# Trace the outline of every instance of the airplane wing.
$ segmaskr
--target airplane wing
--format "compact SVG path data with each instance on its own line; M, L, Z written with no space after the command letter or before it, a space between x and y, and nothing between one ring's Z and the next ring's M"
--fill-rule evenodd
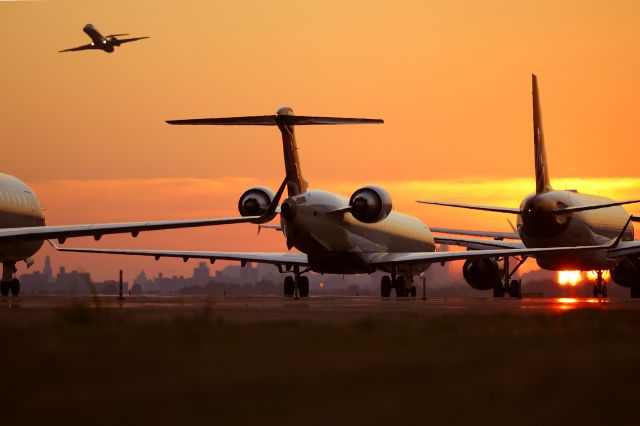
M623 257L629 255L636 255L640 254L640 240L635 240L633 241L620 241L617 247L613 248L608 251L608 258L616 258Z
M221 218L168 221L136 222L53 226L42 226L11 228L0 229L0 244L26 240L42 240L55 239L62 244L68 238L88 236L93 236L96 241L106 234L130 233L134 238L141 232L161 230L244 223L260 224L269 222L275 217L279 202L287 182L286 177L281 184L270 205L262 216L248 216Z
M309 266L307 255L302 253L274 252L236 252L192 251L149 250L106 249L78 248L63 248L58 246L51 241L49 241L53 248L62 252L75 252L141 256L153 257L157 260L163 257L181 258L185 262L191 259L206 259L213 263L217 260L224 260L239 261L243 264L247 262L273 264L281 267L300 266L305 267Z
M368 256L368 261L374 265L411 264L442 263L452 261L474 259L509 256L515 256L534 257L538 254L559 253L584 252L601 250L609 248L609 245L599 245L595 246L566 247L546 248L536 248L532 249L522 248L517 248L482 250L477 250L457 252L418 252L396 253L386 253L372 254Z
M80 46L73 48L66 49L64 50L60 50L59 53L66 52L77 51L86 50L95 49L95 46L92 44L87 44L85 45Z
M481 250L505 248L506 249L518 249L525 248L524 244L519 241L507 241L484 239L473 239L445 236L434 236L434 241L438 244L452 245L466 247L471 250Z
M119 44L131 42L143 39L151 38L149 36L145 36L143 37L139 37L123 39L118 39L116 40L120 43Z
M467 230L447 228L435 227L430 227L431 232L453 235L461 235L493 238L497 240L510 239L519 240L520 238L518 233L497 232L489 231L483 231Z
M432 201L420 200L416 200L417 203L436 205L452 207L463 208L475 210L479 210L486 211L503 213L520 214L521 212L519 208L499 207L477 205L457 203L453 203Z

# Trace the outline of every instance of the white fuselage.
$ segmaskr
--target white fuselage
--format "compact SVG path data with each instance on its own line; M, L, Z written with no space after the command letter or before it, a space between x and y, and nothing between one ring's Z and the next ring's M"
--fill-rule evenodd
M43 226L45 223L44 215L39 202L32 189L20 180L12 176L0 173L0 228L11 228L37 226ZM0 260L14 263L17 261L26 259L34 255L40 248L43 242L40 240L32 241L18 241L0 244Z
M527 228L526 218L518 215L518 231L524 245L529 248L548 247L564 247L598 245L605 244L616 238L622 231L630 215L623 207L619 206L610 207L566 214L557 216L557 222L552 226L547 226L547 230L552 230L543 235L536 235L535 229ZM544 269L555 270L600 270L609 269L617 264L619 260L608 259L604 249L596 252L582 253L540 255L536 256L538 265ZM608 198L578 193L573 191L550 191L542 194L531 194L520 204L523 210L535 199L539 203L551 206L570 207L611 203L615 201ZM623 236L623 240L630 241L634 239L633 227L629 226Z
M343 208L349 204L348 198L320 190L311 190L288 198L296 204L296 215L290 220L281 215L283 229L289 247L294 247L308 255L311 268L315 271L323 273L369 273L375 270L366 260L369 253L432 252L436 247L430 230L423 222L416 218L392 211L386 218L376 223L364 223L359 221L348 212L336 213L331 211ZM399 268L397 272L410 273L418 273L427 269L429 264L408 267L407 271Z

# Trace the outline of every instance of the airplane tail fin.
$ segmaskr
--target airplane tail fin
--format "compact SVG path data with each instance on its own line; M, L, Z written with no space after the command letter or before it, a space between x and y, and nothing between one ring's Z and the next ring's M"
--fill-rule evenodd
M534 146L535 166L536 188L536 193L542 193L552 190L549 178L549 171L547 161L544 139L539 94L536 74L532 75L533 114Z
M244 125L277 126L281 132L285 165L285 171L289 179L287 183L288 195L296 195L306 191L309 183L303 178L294 130L295 125L323 125L381 123L385 121L377 119L300 116L295 115L290 107L281 107L275 115L196 119L176 120L170 120L166 122L175 125Z

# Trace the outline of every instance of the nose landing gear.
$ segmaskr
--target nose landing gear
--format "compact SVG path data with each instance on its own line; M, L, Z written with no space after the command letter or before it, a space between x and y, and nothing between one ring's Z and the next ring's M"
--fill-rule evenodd
M415 298L417 294L416 286L413 283L413 276L396 276L395 272L392 272L392 277L384 275L381 279L381 297L386 298L391 297L391 290L395 288L396 297L411 297Z
M526 261L526 257L519 260L517 266L510 271L509 258L508 256L504 258L504 271L501 276L499 276L494 285L493 292L493 297L502 297L506 294L513 298L520 299L522 298L522 281L519 279L511 279L520 266Z
M3 296L8 296L10 292L12 296L18 296L20 293L20 283L18 279L13 276L17 270L14 263L3 263L3 268L2 279L0 283L0 294Z
M607 299L607 286L606 282L603 278L603 271L598 269L597 273L597 277L596 282L593 289L593 297L600 299Z
M284 282L284 296L297 298L298 297L309 297L309 280L307 276L300 275L307 270L301 272L298 266L294 266L294 276L289 275L285 277Z

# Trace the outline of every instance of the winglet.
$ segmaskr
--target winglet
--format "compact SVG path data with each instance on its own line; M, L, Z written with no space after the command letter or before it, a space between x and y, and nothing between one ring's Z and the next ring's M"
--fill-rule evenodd
M610 248L616 248L624 235L630 223L634 218L634 216L630 215L627 221L619 234L616 239L609 247Z
M253 223L260 224L268 222L274 218L283 193L288 181L288 176L285 177L269 207L265 213L253 221Z

